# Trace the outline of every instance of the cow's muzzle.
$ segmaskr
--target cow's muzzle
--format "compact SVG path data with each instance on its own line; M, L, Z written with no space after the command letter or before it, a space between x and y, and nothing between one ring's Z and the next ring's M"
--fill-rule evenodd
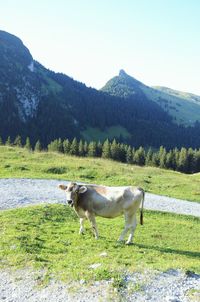
M73 200L67 200L68 206L69 204L72 208L73 206Z

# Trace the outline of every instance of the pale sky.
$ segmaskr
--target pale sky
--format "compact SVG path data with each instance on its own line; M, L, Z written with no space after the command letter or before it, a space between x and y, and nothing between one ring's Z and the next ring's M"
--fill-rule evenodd
M57 72L62 72L92 87L101 88L109 79L118 74L120 69L124 69L127 73L148 85L158 85L165 86L175 89L200 94L200 0L194 0L5 0L0 0L0 29L18 36L29 49L34 58L46 67Z

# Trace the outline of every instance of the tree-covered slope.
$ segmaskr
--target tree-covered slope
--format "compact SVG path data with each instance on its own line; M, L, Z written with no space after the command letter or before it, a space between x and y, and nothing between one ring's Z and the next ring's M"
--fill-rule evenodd
M73 137L90 139L110 138L116 137L120 140L136 146L142 145L158 147L162 145L169 147L182 146L200 147L199 127L186 129L173 123L170 115L154 101L149 100L142 88L146 86L121 71L119 76L108 82L107 88L110 81L113 92L106 89L100 91L91 88L63 74L50 71L33 59L29 51L23 44L20 39L4 31L0 31L0 136L5 140L10 135L12 140L18 133L24 138L29 136L33 144L39 139L44 147L55 138L67 138L72 139Z

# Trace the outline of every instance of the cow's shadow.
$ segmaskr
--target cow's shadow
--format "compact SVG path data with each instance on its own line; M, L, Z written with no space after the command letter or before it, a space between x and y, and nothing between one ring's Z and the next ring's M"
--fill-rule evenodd
M187 256L193 258L200 258L200 252L193 251L181 250L165 247L161 247L149 245L134 243L133 246L137 246L139 248L154 250L158 251L162 253L166 253L182 255Z

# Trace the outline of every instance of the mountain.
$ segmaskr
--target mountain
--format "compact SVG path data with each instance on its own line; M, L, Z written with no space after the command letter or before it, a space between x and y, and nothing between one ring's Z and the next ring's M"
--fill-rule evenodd
M151 103L153 102L159 105L165 112L169 114L174 122L179 125L192 126L194 125L196 121L200 121L200 96L195 95L190 93L182 92L175 90L169 88L156 86L154 87L150 87L130 76L123 70L120 70L119 75L109 80L106 84L102 89L102 91L107 92L111 95L118 96L125 98L129 98L141 95L140 96L144 99L148 99Z
M198 124L193 127L185 127L174 123L171 115L163 109L158 102L148 97L144 87L148 87L131 77L121 70L119 76L109 81L102 91L91 88L63 74L54 72L46 68L36 61L20 39L4 31L0 31L0 136L5 140L9 135L13 139L19 134L24 139L29 136L33 144L39 139L45 147L52 140L59 137L72 139L73 137L98 140L107 138L111 139L115 137L119 140L136 146L140 145L158 147L162 145L167 147L184 146L200 147L199 132L200 128Z

